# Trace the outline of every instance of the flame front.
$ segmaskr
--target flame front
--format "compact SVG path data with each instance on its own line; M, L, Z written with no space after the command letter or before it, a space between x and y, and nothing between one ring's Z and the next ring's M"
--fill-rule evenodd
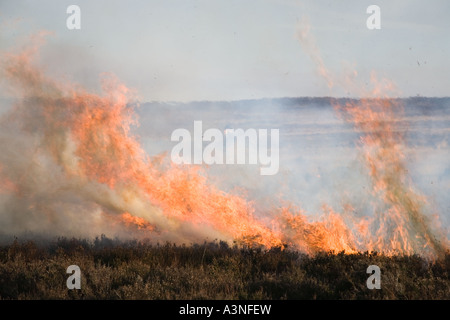
M423 209L426 200L412 189L408 180L403 154L404 140L396 127L400 122L401 107L398 100L383 97L379 85L372 94L376 97L353 101L341 106L336 105L337 111L361 133L360 148L373 183L373 195L383 203L374 209L375 218L365 217L358 220L347 218L345 207L340 214L324 203L322 215L314 220L300 209L282 208L273 214L273 222L265 223L259 218L252 203L241 196L222 191L208 181L205 171L197 166L184 167L172 165L161 159L148 157L135 137L130 132L130 127L136 123L132 92L113 77L104 77L102 96L87 92L83 89L56 83L32 65L30 54L9 55L3 62L5 75L10 81L20 97L14 108L2 120L2 125L8 126L32 140L34 162L29 166L23 165L19 173L6 157L2 158L2 192L8 192L18 199L24 199L51 221L57 220L58 212L47 203L37 202L36 190L44 187L31 176L23 177L24 171L37 172L47 165L55 172L45 171L50 175L44 180L57 186L45 196L56 204L59 191L68 199L74 194L88 204L89 210L97 210L104 220L114 215L127 229L137 229L151 237L161 237L175 241L214 239L233 241L249 246L282 247L287 245L311 254L323 251L343 251L350 253L362 250L376 250L388 254L417 252L434 256L443 253L448 246L446 237L438 237Z

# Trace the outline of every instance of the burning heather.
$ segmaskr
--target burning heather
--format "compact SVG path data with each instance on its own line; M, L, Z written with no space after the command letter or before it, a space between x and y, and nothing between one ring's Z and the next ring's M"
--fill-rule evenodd
M438 235L437 230L433 233L432 222L424 212L426 205L426 199L412 188L408 174L403 149L405 145L405 140L403 134L398 128L403 111L403 107L398 100L381 95L385 92L389 92L393 85L388 82L377 83L375 77L371 80L376 83L372 95L378 98L365 98L355 102L350 102L343 106L335 106L344 113L346 120L352 122L357 130L361 131L360 144L361 152L370 174L373 186L372 194L381 201L379 205L375 205L376 221L371 222L377 227L370 226L366 231L370 235L364 235L367 248L388 253L402 252L410 254L427 251L431 254L445 254L446 240L443 235ZM374 236L370 236L373 232Z
M112 76L102 78L103 94L97 95L77 86L59 82L48 77L33 64L34 50L26 50L18 54L9 54L2 57L2 77L9 83L14 99L13 107L1 116L0 141L2 148L0 155L0 231L5 234L16 234L26 231L36 233L90 237L109 231L124 237L147 237L157 241L190 242L218 239L237 242L246 246L289 247L311 254L323 251L379 251L387 254L404 253L416 253L433 257L443 254L448 247L448 241L426 210L426 199L415 190L408 176L403 149L406 142L397 126L406 124L401 121L402 106L398 99L388 98L385 94L389 87L375 81L370 97L339 104L336 99L331 101L341 118L350 123L360 135L358 146L372 182L372 214L357 218L351 215L352 205L346 204L339 213L324 203L322 213L314 219L303 210L294 206L285 206L271 213L271 222L261 218L253 202L235 193L223 191L213 184L202 167L173 165L166 157L149 157L130 128L139 123L135 111L138 105L132 91Z

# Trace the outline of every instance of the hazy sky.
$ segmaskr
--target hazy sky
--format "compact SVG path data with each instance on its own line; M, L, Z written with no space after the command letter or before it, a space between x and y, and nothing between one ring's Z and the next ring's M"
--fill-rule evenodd
M99 73L112 72L128 86L136 89L143 101L229 100L292 96L336 96L359 95L357 91L337 86L330 89L325 80L318 75L315 65L296 37L297 25L307 19L324 63L335 78L343 78L346 74L358 71L357 82L364 86L369 80L369 74L373 69L381 77L390 78L397 86L399 96L450 96L450 90L450 0L420 1L361 1L215 0L149 0L46 1L0 0L0 50L23 44L29 35L40 30L53 31L42 51L40 61L51 74L75 81L93 90L97 90ZM66 26L67 6L77 4L81 9L81 30L68 30ZM370 30L365 26L368 15L365 8L376 3L381 9L381 30Z

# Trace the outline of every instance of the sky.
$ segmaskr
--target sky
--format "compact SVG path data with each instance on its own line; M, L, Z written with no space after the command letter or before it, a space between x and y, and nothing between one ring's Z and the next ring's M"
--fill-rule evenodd
M419 1L362 1L219 0L149 0L43 1L20 0L12 1L0 0L0 51L7 51L25 44L31 35L41 30L48 30L47 43L41 50L39 60L48 73L80 84L94 91L100 88L99 76L104 72L113 73L128 87L135 89L141 101L171 101L230 100L309 96L359 96L361 91L343 86L328 87L326 80L318 74L316 66L297 38L298 25L307 22L324 64L335 79L357 74L356 80L363 88L369 81L371 72L391 80L396 86L396 96L450 96L450 38L448 34L450 27L450 2L445 0ZM67 6L77 4L81 10L81 30L69 30L66 26ZM367 6L377 4L381 10L381 30L369 30L366 26Z

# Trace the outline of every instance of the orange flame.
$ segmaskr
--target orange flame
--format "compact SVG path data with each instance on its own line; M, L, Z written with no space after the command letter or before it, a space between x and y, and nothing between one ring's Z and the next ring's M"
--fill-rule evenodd
M3 193L5 193L18 192L18 188L16 184L6 176L5 175L3 172L3 167L0 163L0 194Z
M344 222L340 215L334 212L331 208L324 206L324 214L319 221L311 222L307 221L305 214L301 211L294 214L287 208L283 208L279 221L284 234L289 240L288 244L300 250L309 254L314 254L323 251L328 251L352 253L356 252L355 240L351 231Z
M355 128L361 132L360 146L373 183L373 194L383 200L385 209L378 212L378 228L375 238L370 239L367 246L372 250L394 253L406 253L423 252L424 248L430 251L429 254L436 254L440 255L446 251L447 241L441 234L438 239L438 230L433 230L430 219L425 213L426 198L414 191L409 180L403 150L405 146L404 136L399 126L402 122L403 108L399 99L389 98L386 94L393 90L393 85L388 81L379 83L373 74L372 79L374 88L371 94L374 98L364 98L355 102L351 101L342 106L336 105L337 109L343 112L347 120L354 124Z
M136 226L138 230L143 230L151 232L155 230L154 226L148 223L148 221L142 218L141 218L134 216L127 212L125 212L120 216L123 223L128 227Z

